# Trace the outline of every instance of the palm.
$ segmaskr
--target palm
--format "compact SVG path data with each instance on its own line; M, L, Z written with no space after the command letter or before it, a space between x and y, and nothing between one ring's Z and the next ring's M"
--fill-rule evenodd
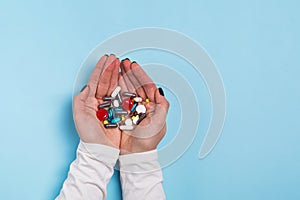
M96 143L103 144L119 148L121 136L121 131L118 129L106 129L103 125L103 123L98 120L96 116L97 106L102 103L103 103L102 98L105 96L110 95L112 88L117 85L118 74L115 74L119 68L119 64L115 56L111 55L112 56L104 56L100 59L89 80L88 88L83 89L85 90L75 97L74 102L74 116L76 127L82 141L89 143Z
M128 60L123 60L121 64L122 75L119 79L119 83L124 91L128 91L133 92L140 96L144 99L149 98L151 102L149 103L142 103L146 106L147 110L146 112L147 116L133 131L122 131L121 144L120 143L121 154L146 151L152 150L156 148L158 144L165 134L166 130L165 120L168 108L168 103L159 93L155 85L138 64L132 63Z

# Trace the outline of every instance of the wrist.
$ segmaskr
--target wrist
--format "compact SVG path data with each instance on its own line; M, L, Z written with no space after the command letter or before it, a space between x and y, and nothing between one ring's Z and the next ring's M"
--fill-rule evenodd
M125 146L124 148L124 146L120 146L120 155L124 155L133 154L143 153L156 150L156 146L148 146L148 147L145 145L132 145L129 147Z

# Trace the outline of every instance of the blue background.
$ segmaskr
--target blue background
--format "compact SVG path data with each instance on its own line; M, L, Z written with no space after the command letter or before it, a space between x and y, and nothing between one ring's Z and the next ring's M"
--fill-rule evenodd
M157 55L155 62L169 62L177 70L190 79L196 90L201 89L197 95L201 103L200 107L203 117L200 123L198 134L193 144L179 160L163 170L165 180L164 185L168 199L238 200L269 199L300 199L300 142L299 114L300 110L300 59L300 26L299 1L286 1L282 2L253 0L241 1L155 1L148 2L134 1L107 2L93 1L30 1L0 1L0 76L1 92L0 107L1 111L0 140L0 199L55 199L67 174L69 165L75 157L75 151L79 140L75 131L72 116L72 91L77 72L82 61L97 44L109 37L120 32L139 27L159 27L173 29L190 36L204 47L217 65L223 78L227 96L227 117L221 138L211 154L203 160L197 159L198 151L208 126L210 110L208 94L200 77L194 77L193 70L182 70L181 63L175 64L172 56L162 55L161 61ZM116 173L108 187L108 199L120 199L119 177ZM144 63L152 61L146 52L133 54L131 58ZM161 145L168 143L174 135L173 126ZM171 96L171 105L176 103L176 99ZM171 114L176 114L176 110L172 107ZM174 119L170 116L169 123Z

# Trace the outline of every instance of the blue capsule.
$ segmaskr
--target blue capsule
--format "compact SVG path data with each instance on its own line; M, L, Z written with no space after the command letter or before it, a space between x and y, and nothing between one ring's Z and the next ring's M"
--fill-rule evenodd
M138 104L139 103L135 102L132 107L130 111L132 112L135 111L136 108Z
M114 117L111 121L112 124L115 124L121 121L121 118L119 117L115 118Z
M108 113L108 121L111 121L114 117L114 110L111 108L109 108Z

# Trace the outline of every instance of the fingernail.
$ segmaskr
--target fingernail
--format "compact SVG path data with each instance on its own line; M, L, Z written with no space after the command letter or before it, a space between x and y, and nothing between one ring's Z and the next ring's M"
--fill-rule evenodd
M122 62L126 60L129 60L129 58L126 58L121 61Z
M81 90L80 92L82 92L87 86L86 84Z
M162 88L158 88L160 95L164 96L164 92Z
M134 63L136 63L136 61L131 62Z
M108 54L103 55L107 57L108 57Z
M116 55L112 53L109 55L114 56Z

